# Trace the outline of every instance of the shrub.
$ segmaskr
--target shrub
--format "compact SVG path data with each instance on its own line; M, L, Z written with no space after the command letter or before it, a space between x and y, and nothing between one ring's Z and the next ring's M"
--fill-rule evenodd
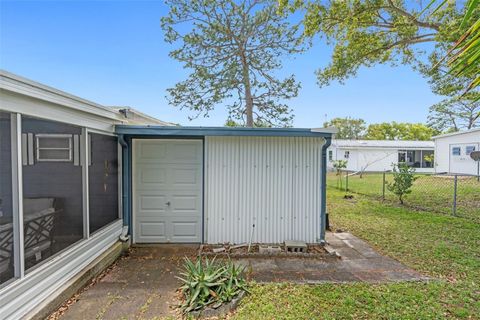
M333 162L333 166L335 169L338 176L343 168L344 170L347 167L348 161L346 160L337 160Z
M405 163L399 163L398 166L394 164L393 167L393 182L387 184L387 189L391 192L395 194L398 198L401 204L404 204L403 199L405 195L411 193L411 189L413 182L418 178L414 176L415 172L415 169L410 167Z
M247 291L246 281L244 277L244 267L238 267L231 261L224 263L215 262L215 258L211 260L207 258L203 259L200 256L195 263L191 259L185 258L184 271L180 273L182 277L176 277L184 283L180 288L184 297L185 301L182 305L182 310L186 313L192 311L198 310L210 305L214 308L218 307L223 303L229 302L236 296L243 291Z

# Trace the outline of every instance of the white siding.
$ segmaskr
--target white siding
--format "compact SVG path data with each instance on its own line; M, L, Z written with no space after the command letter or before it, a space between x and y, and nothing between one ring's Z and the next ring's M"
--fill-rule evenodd
M206 228L205 240L209 243L229 242L236 243L248 242L254 225L253 242L278 243L291 239L316 242L320 236L320 216L321 150L325 139L308 137L206 137L205 146L206 167L205 180L205 224Z
M480 133L479 129L474 131L451 135L441 136L435 139L435 171L438 173L442 173L446 172L464 174L472 174L476 175L478 168L475 163L470 157L465 155L465 145L472 145L477 146L477 151L480 145ZM461 155L460 159L453 159L450 148L455 146L460 147L461 149Z
M333 146L328 149L333 151L332 160L328 162L328 168L330 171L334 170L333 165L333 161L338 160L347 160L347 170L352 171L361 171L372 172L392 170L392 164L398 164L398 157L399 149L389 148L355 148L337 147ZM415 168L417 172L433 172L434 168ZM349 150L349 158L345 159L345 152ZM419 153L421 149L408 149L410 150L414 150ZM422 149L429 152L432 149Z

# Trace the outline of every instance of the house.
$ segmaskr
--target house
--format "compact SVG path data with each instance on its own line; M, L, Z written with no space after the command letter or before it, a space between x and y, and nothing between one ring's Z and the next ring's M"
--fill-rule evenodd
M365 171L375 172L392 170L392 165L401 162L407 163L410 166L415 168L417 172L434 172L433 163L430 158L434 153L434 143L431 141L411 141L389 140L348 140L334 139L328 150L328 170L334 170L333 163L338 160L347 160L347 170L357 172Z
M273 128L180 127L153 118L126 107L106 107L1 70L0 80L0 314L4 320L45 316L79 288L93 275L109 264L131 243L235 243L254 242L277 243L292 239L310 242L323 242L325 237L326 201L326 150L330 144L332 131L325 129Z
M470 156L470 152L480 150L480 128L476 128L470 130L446 134L433 137L435 145L435 171L438 173L448 173L474 175L480 175L479 168L479 163L474 161Z

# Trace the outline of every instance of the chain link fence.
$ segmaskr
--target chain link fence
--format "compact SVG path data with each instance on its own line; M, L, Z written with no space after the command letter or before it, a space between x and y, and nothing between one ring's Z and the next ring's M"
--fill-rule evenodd
M418 173L414 173L415 179L411 188L411 193L404 196L404 201L403 205L414 209L428 211L438 213L464 217L480 223L480 176L464 175L429 174ZM328 186L347 192L360 194L394 204L399 204L399 200L397 196L388 190L388 185L392 183L394 175L391 171L381 172L365 172L361 173L349 171L341 171L337 173L329 173L327 181Z

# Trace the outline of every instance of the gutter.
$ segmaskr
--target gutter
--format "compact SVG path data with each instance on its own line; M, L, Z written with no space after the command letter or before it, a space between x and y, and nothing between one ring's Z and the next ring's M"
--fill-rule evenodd
M128 144L125 139L124 135L119 135L119 142L122 147L122 209L123 227L122 232L119 238L121 242L127 242L129 239L129 227L130 223L129 210L130 205L129 192L130 188L129 179L129 148Z
M322 147L321 164L321 204L320 221L321 219L320 226L320 243L324 244L326 243L325 239L326 225L326 190L327 158L327 150L330 146L332 141L332 136L328 137L325 137L325 142Z

